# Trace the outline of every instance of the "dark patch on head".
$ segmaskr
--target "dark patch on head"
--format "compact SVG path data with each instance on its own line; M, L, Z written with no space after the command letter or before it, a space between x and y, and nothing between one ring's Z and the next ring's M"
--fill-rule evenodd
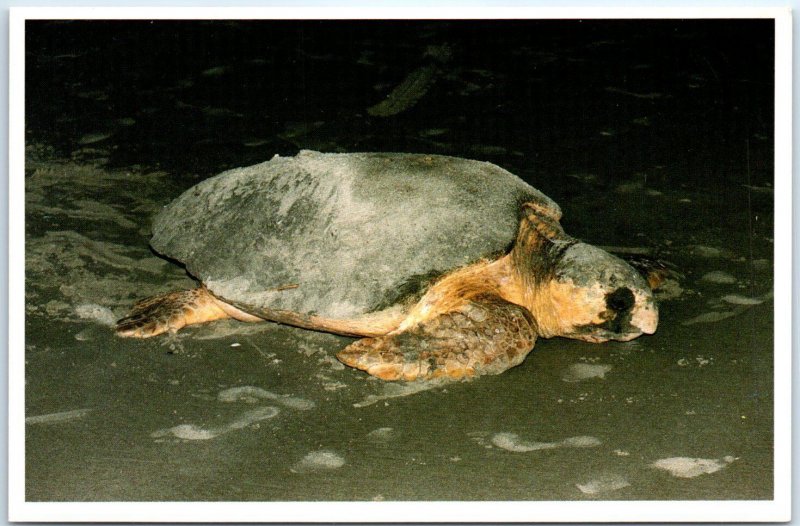
M630 332L633 327L631 324L633 306L635 306L635 298L631 290L626 287L621 287L605 295L606 309L600 316L607 321L595 327L604 329L614 334L626 334Z
M629 311L628 312L615 315L604 323L598 326L614 334L625 334L629 333L632 326L630 322L632 317Z
M618 313L622 313L631 309L635 303L635 298L631 290L626 287L621 287L612 292L607 294L605 298L606 304L608 308Z
M607 308L598 315L605 321L598 324L583 325L575 328L574 335L589 335L600 336L609 339L617 339L622 335L628 335L641 332L638 328L632 325L633 309L635 305L635 297L631 290L626 287L621 287L607 294L605 300Z
M619 339L618 336L626 336L634 333L641 334L640 330L631 324L632 316L631 309L621 313L611 310L606 310L600 315L605 321L599 324L592 324L575 327L573 333L569 336L574 337L582 335L593 336L598 336L612 340Z

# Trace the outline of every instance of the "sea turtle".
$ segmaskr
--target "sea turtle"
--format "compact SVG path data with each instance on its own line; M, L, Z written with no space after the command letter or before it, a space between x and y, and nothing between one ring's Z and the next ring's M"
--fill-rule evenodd
M163 209L154 220L151 246L157 253L184 264L188 273L201 282L195 290L173 292L139 301L115 329L120 336L147 337L193 324L228 318L251 322L265 320L361 338L337 354L342 362L385 380L462 379L484 374L497 374L520 363L531 350L537 337L563 336L592 342L625 341L656 330L658 314L649 285L631 266L607 252L566 235L559 222L561 211L555 202L508 171L490 163L436 155L388 153L327 154L303 150L295 157L278 157L258 165L231 170L197 184Z

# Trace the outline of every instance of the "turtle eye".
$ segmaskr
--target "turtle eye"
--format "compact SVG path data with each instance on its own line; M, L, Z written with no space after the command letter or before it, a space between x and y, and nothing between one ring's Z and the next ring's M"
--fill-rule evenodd
M629 288L622 287L606 295L605 301L608 309L612 310L618 313L626 312L633 307L635 300L633 293Z

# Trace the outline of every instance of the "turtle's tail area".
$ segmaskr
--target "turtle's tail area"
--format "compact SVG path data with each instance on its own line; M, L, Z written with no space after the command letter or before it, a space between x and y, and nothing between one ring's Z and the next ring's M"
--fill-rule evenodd
M134 305L129 315L118 321L116 327L116 331L119 336L145 338L158 335L168 331L174 332L187 325L202 323L230 317L204 287L191 290L177 291L144 299Z
M537 336L536 324L528 311L499 297L486 295L465 302L460 308L440 315L401 332L391 333L385 336L358 340L336 355L340 361L384 380L403 380L407 381L436 379L465 380L482 374L498 374L522 362L533 347Z

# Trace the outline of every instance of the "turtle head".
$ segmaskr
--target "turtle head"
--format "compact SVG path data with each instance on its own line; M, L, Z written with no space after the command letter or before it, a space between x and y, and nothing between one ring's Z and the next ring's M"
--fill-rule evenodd
M519 274L523 283L522 303L533 313L542 337L561 336L595 342L613 340L628 341L644 333L651 334L657 329L658 313L652 291L643 277L627 263L599 248L579 241L565 234L559 222L561 211L534 201L523 204L519 232L511 255L514 267Z
M555 335L593 342L602 342L610 340L628 341L644 333L651 334L655 332L658 322L658 313L651 289L643 277L626 262L597 247L581 242L571 242L560 248L553 246L559 254L553 261L552 279L542 285L555 318L553 322Z

